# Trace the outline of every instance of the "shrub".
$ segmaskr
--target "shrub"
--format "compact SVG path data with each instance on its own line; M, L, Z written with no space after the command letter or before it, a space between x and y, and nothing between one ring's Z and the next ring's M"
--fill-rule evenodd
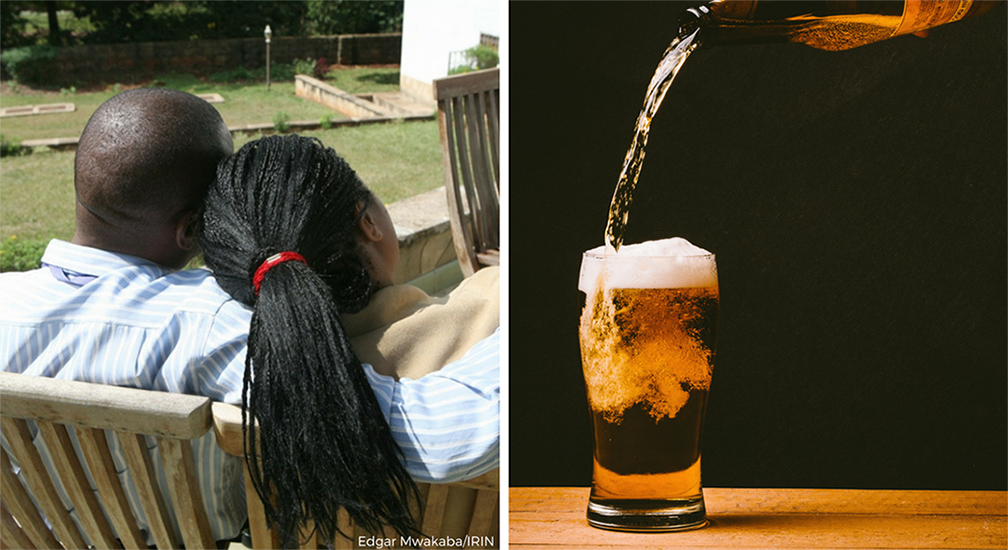
M498 66L499 62L499 55L497 51L490 47L481 44L464 51L464 57L466 61L460 65L450 69L449 74L457 74L466 73L477 70L492 68Z
M209 78L212 82L223 83L229 83L239 81L251 80L257 77L254 73L243 66L240 66L231 70L214 73ZM265 69L263 69L263 74L265 74Z
M282 111L275 113L273 118L274 130L279 133L286 133L290 128L289 122L290 118L288 114Z
M0 133L0 157L30 155L33 150L29 147L22 146L20 139L9 140Z
M296 74L313 75L317 64L315 60L309 58L301 60L295 60L293 64L294 70Z
M331 128L333 119L331 115L324 115L320 120L320 124L321 128L327 130Z
M486 69L498 66L499 62L499 55L498 51L490 47L481 44L466 51L469 56L475 60L477 70L478 69Z
M287 63L278 63L274 62L270 64L271 72L271 79L273 82L288 81L295 81L295 74L309 74L311 73L300 73L295 64ZM261 78L265 79L265 67L263 67L261 71Z
M313 69L312 76L317 79L322 80L324 79L326 74L330 69L330 65L325 57L321 57L315 64Z
M41 45L37 46L29 46L4 50L0 57L1 61L12 78L22 83L28 83L49 84L57 73L55 61L57 54L56 48L48 45Z
M0 271L25 271L39 268L41 264L41 258L48 242L37 240L19 240L16 236L12 236L0 243Z
M265 82L266 68L263 66L253 69L249 69L243 66L237 68L212 74L209 78L212 82L223 83L232 83L238 81L248 81ZM295 68L296 64L271 62L270 66L271 70L271 82L289 81L293 81L296 73L301 74Z

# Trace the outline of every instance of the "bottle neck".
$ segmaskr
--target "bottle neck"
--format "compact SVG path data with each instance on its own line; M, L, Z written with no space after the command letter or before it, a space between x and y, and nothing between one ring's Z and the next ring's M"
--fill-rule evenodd
M694 40L698 47L709 47L719 45L778 43L790 41L785 29L764 24L755 24L757 20L756 13L757 1L737 1L729 3L716 0L688 8L679 16L679 39L686 37L699 29L699 33ZM767 6L760 4L761 9L775 11L788 10L790 2L775 2ZM726 19L733 23L725 26Z
M678 36L681 40L699 29L703 29L709 25L711 11L708 5L703 4L689 8L680 15L678 22L679 27ZM702 30L695 40L698 47L703 45L704 38L706 33Z

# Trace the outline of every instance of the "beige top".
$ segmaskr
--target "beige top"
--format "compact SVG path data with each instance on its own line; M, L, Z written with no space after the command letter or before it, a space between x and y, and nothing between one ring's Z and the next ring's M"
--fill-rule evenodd
M419 288L408 285L396 285L382 289L375 293L367 307L359 313L342 317L360 362L372 365L376 372L396 378L416 379L435 371L458 359L476 343L492 334L500 325L499 267L487 267L463 281L458 287L445 297L431 297Z

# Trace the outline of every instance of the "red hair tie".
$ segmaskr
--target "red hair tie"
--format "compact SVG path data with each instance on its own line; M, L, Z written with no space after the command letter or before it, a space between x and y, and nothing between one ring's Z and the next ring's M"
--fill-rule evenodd
M257 268L252 281L255 295L258 296L261 283L265 275L270 269L279 264L288 261L297 261L309 265L303 256L295 252L286 251L288 252L281 252L269 257Z

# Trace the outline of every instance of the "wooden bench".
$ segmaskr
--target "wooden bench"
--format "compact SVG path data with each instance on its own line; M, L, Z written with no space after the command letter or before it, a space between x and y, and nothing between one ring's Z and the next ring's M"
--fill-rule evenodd
M211 402L208 398L0 372L0 428L28 486L22 484L6 452L0 453L0 546L7 548L87 548L87 541L97 548L149 548L127 501L106 437L106 431L113 431L121 445L157 548L216 548L200 493L191 442L214 429L220 448L233 456L243 457L240 407ZM497 470L478 478L453 484L420 484L425 505L419 516L425 533L431 536L492 536L496 542L499 529L499 474ZM279 548L276 536L268 527L261 502L250 483L246 467L247 509L254 548ZM146 435L156 438L168 485L167 492L173 506L169 508L147 447ZM46 444L60 479L52 478L32 440L35 426ZM345 514L340 527L355 538L335 540L336 548L351 548L359 537L372 535L358 530ZM64 488L83 526L80 531L58 496L57 486ZM79 461L70 433L75 433L84 462ZM322 541L308 540L302 548L316 548ZM171 525L177 519L182 535L180 541ZM84 469L91 472L96 491L92 489Z
M499 69L495 68L446 77L433 82L434 95L437 100L447 198L455 248L464 275L469 276L482 267L500 264L499 198Z

